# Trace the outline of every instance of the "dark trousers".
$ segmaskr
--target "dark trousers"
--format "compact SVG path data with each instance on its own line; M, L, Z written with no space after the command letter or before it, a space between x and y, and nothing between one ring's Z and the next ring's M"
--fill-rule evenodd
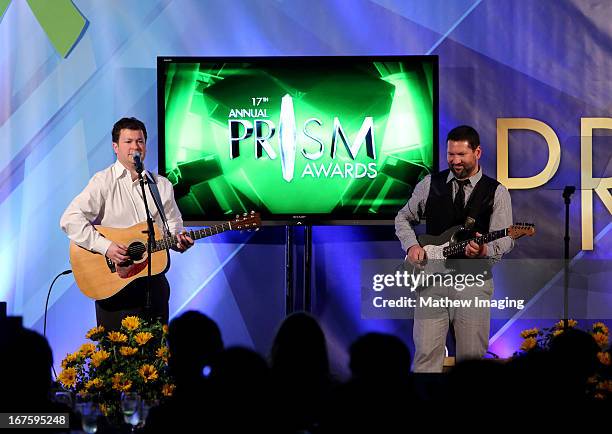
M96 314L97 324L102 326L107 330L119 330L121 326L121 320L127 316L137 316L148 321L155 321L159 319L162 324L167 324L169 316L169 301L170 289L168 281L164 274L151 277L150 290L151 288L151 308L150 312L146 312L146 299L147 277L137 279L132 282L115 295L106 299L96 301Z

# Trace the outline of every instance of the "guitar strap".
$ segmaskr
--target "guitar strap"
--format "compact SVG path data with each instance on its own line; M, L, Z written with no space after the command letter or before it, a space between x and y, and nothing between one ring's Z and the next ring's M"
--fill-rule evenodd
M487 198L489 192L488 192L484 182L479 181L476 185L470 196L466 205L465 214L465 225L468 230L472 228L468 226L473 226L478 216L481 212L485 206L489 206Z
M167 237L172 235L170 232L163 206L159 191L155 180L152 174L148 173L146 179L150 181L146 183L149 185L149 189L154 200L156 207L161 218L163 223L164 229Z

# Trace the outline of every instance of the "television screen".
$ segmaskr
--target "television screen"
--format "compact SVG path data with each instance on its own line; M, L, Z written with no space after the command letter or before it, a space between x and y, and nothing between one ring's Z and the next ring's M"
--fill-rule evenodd
M390 221L406 202L413 188L420 179L437 168L438 81L436 56L385 56L351 57L216 58L158 57L159 171L173 183L177 202L185 220L194 224L229 220L236 214L252 210L260 212L263 220L280 222L354 224Z

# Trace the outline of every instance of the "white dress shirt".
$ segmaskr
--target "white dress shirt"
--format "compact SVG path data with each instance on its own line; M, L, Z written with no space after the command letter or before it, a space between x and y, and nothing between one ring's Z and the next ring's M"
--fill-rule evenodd
M82 192L74 198L61 217L60 226L70 239L80 246L104 255L112 242L96 231L93 225L99 225L117 228L129 227L146 220L146 216L141 189L138 179L132 182L130 173L118 160L106 169L96 173ZM172 185L165 177L145 172L150 179L153 175L156 181L171 234L176 234L184 230L182 218L174 197ZM153 219L159 227L164 227L147 184L145 190L148 205Z

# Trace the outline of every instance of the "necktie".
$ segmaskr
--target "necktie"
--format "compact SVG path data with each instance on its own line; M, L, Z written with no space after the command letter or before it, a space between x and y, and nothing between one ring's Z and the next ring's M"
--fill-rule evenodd
M464 187L469 183L469 179L459 180L455 178L458 186L458 189L455 195L454 202L453 202L456 212L462 214L464 209L465 203L465 194Z

